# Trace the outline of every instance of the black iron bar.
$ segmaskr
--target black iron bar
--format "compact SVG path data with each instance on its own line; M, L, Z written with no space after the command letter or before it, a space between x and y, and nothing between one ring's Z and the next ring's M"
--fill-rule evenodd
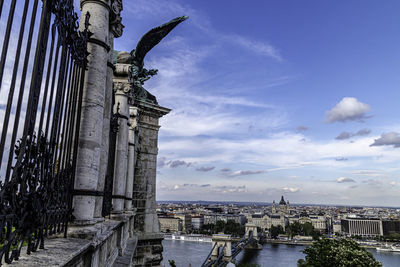
M3 5L4 0L0 0L0 19L1 17Z
M46 80L44 90L44 95L41 108L42 110L39 125L38 133L41 133L43 125L45 112L46 108L49 85L51 74L51 69L53 62L54 47L56 30L56 25L54 24L52 25L51 36L51 43L49 52L50 54L46 76ZM57 58L54 60L57 61Z
M67 95L66 94L64 113L62 117L63 118L61 135L61 143L60 154L59 158L61 163L59 168L64 169L66 166L66 156L68 145L69 138L68 131L71 127L70 122L70 116L71 108L72 108L71 104L73 100L72 98L73 96L72 79L74 68L74 63L72 59L71 62L70 67L68 73L68 77L66 85Z
M66 91L68 91L67 86L68 66L70 65L70 61L71 57L69 56L69 52L67 49L67 62L65 66L63 82L62 89L62 95L60 101L60 106L58 118L59 121L58 124L56 136L56 142L58 145L54 154L56 158L54 159L59 162L58 163L57 168L57 174L61 168L59 167L63 164L62 159L62 153L64 148L63 146L64 132L62 131L64 127L62 126L64 125L66 121L64 118L64 113L66 113L68 105L67 100L68 94L66 94ZM60 143L60 137L62 138Z
M11 109L14 95L16 80L18 69L20 59L21 49L24 33L25 25L27 14L29 4L29 0L25 0L25 3L23 12L22 21L20 27L18 40L13 69L11 83L8 95L8 99L6 108L5 115L3 122L2 129L0 144L0 168L1 168L4 149L7 134L8 130L9 119L11 114Z
M61 40L60 42L61 37L59 36L58 35L57 41L55 59L55 63L53 67L53 75L51 85L50 95L48 108L46 122L45 135L45 139L47 140L50 129L50 118L52 117L52 113L51 110L53 106L52 105L54 98L54 94L55 90L54 90L56 79L57 74L58 74L57 70L59 61L59 57L58 57L61 45Z
M65 90L63 90L65 85L66 66L69 64L68 49L63 45L62 49L62 53L59 74L55 101L53 115L51 132L50 139L50 155L52 155L52 162L56 163L58 154L58 142L60 126L61 121L60 118L63 106L63 102ZM57 172L56 168L53 168L53 176Z
M62 152L63 152L62 156L63 168L66 168L70 161L71 142L72 137L71 133L73 128L74 122L74 115L76 94L77 92L75 83L77 67L72 60L68 87L69 89L69 96L67 100L68 105L68 109L65 118L66 121L64 125L63 136L64 139Z
M10 176L11 172L11 166L13 161L14 151L14 144L15 144L19 126L20 114L23 98L25 86L27 72L29 63L31 47L32 43L32 38L34 30L38 4L38 0L35 0L32 11L30 27L26 47L23 69L21 77L18 100L16 108L13 131L10 146L6 172L5 181L9 181Z
M16 3L17 2L16 0L12 0L9 13L5 35L3 43L1 56L0 63L0 92L2 87L2 82L6 60L10 37L14 16Z
M30 86L27 108L28 112L27 112L24 126L23 137L26 138L26 136L33 136L36 118L41 86L43 76L43 72L45 57L48 41L49 32L51 16L50 7L50 2L45 0L43 4L42 13L39 30L36 50L35 54L35 58L33 67L32 78Z

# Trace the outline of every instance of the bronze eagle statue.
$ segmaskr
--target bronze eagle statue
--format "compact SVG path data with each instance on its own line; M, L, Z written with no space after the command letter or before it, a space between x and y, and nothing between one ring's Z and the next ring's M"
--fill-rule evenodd
M154 69L148 70L144 68L144 59L147 53L154 47L166 36L179 24L184 21L189 17L186 16L182 16L173 19L166 23L152 29L142 36L137 45L136 48L131 51L129 59L123 61L129 61L127 62L119 62L122 63L127 63L131 64L132 68L132 77L134 85L134 97L138 97L142 99L150 97L155 99L147 99L156 103L155 97L146 91L143 87L144 82L153 76L157 74L158 70ZM114 51L114 63L117 62L116 57L119 51Z

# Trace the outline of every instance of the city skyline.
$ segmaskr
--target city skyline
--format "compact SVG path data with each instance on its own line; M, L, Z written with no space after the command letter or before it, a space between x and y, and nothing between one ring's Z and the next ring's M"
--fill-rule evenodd
M176 29L162 44L148 55L148 67L160 69L159 74L144 85L158 99L159 104L174 110L161 121L158 164L157 200L203 200L270 201L273 196L284 194L294 203L345 204L396 206L400 189L397 164L400 160L400 125L396 119L397 102L400 93L397 89L400 54L398 49L400 40L396 27L400 22L396 12L400 4L391 0L384 5L371 1L336 2L332 3L309 1L305 3L268 1L245 6L240 1L173 1L145 0L125 3L123 12L125 28L124 36L117 41L115 49L130 51L142 35L151 28L178 16L186 15L191 17Z

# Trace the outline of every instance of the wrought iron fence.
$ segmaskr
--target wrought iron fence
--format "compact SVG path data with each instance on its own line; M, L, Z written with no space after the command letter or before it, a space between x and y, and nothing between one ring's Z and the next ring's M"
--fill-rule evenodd
M90 36L88 29L90 16L87 12L83 31L78 31L78 17L74 10L73 0L42 0L39 7L39 0L12 0L4 2L0 0L0 120L1 124L0 155L0 262L10 263L20 256L21 248L26 245L28 254L40 248L44 248L44 237L52 234L65 232L72 215L72 196L78 140L83 83L87 61L87 42Z

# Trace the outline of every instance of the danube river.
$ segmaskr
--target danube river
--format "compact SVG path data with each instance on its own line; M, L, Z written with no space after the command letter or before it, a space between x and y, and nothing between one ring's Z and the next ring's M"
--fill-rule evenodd
M240 253L237 258L237 263L256 263L261 266L288 267L297 266L297 259L304 258L304 254L301 251L306 247L302 246L298 246L279 244L264 244L263 249L256 251L245 251ZM174 259L177 267L188 267L190 263L192 267L197 267L201 265L211 250L211 243L192 242L188 242L172 240L163 240L164 251L163 254L164 260L161 266L169 267L168 260ZM370 249L370 250L376 259L383 263L383 267L396 267L400 266L400 252L399 254L387 252L378 252L374 249Z

